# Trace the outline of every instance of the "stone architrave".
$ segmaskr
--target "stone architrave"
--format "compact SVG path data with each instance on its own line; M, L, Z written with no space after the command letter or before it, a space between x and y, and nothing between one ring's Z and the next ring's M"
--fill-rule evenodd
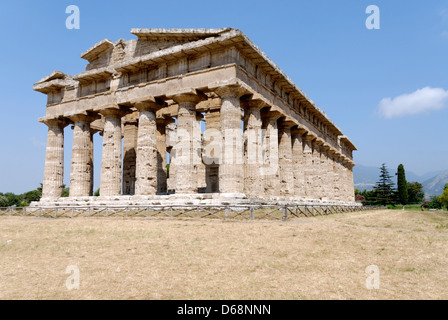
M260 169L263 163L263 135L262 128L261 109L266 106L266 103L260 100L249 100L244 103L244 106L247 113L247 121L245 131L246 150L245 151L245 193L250 196L259 197L263 195L263 180L262 173Z
M203 96L195 93L183 93L170 97L178 104L177 135L176 133L177 140L175 146L175 161L176 170L175 181L176 193L181 194L192 194L197 193L198 188L196 167L200 159L194 152L197 145L194 140L195 129L197 125L196 108L197 103L207 98Z
M285 196L294 196L294 185L293 164L292 147L291 128L296 124L293 122L280 119L278 123L279 137L279 169L280 191L280 195Z
M64 186L63 182L64 170L64 128L68 125L68 121L64 119L49 119L41 121L48 126L48 128L44 175L42 189L42 199L52 199L62 197Z
M152 97L150 100L142 101L131 101L135 108L139 111L137 147L136 162L136 184L135 191L136 195L156 195L158 188L157 182L158 170L158 161L157 134L156 111L163 107L163 104L155 101Z
M102 197L115 196L121 195L122 177L122 133L121 118L130 111L117 107L104 108L98 111L104 116L103 144L101 168L100 187L100 194Z
M70 118L74 123L71 169L70 174L70 182L69 197L85 197L90 196L92 185L93 160L92 157L92 139L90 123L97 119L96 115L94 116L86 114L78 114L70 116Z

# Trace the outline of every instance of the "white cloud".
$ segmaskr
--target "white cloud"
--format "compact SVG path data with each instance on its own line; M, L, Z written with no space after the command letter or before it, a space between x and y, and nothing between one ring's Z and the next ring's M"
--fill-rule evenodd
M392 98L388 97L381 100L378 106L380 114L387 118L390 118L408 115L413 115L426 112L433 110L439 110L448 105L448 91L441 88L434 88L426 87L409 94L405 94Z

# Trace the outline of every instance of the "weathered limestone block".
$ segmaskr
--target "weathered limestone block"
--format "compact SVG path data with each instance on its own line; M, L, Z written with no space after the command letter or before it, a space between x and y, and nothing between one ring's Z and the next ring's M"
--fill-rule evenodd
M246 91L239 86L224 86L215 89L215 93L220 97L222 102L220 116L220 123L222 138L221 161L219 169L219 188L221 193L244 193L244 156L243 135L241 125L241 115L240 98Z
M90 123L94 121L97 117L82 114L78 114L70 117L74 124L71 170L70 175L70 186L69 197L82 197L91 196L92 182L91 182L93 170L92 143L92 137Z
M175 151L175 158L174 162L176 167L175 181L176 193L185 194L197 193L198 185L196 166L199 158L195 156L194 149L198 145L194 141L194 133L197 121L195 108L197 103L204 99L202 96L193 93L177 94L171 98L179 105L177 125L177 141L174 147Z
M291 129L296 123L280 120L278 125L279 127L279 167L280 189L280 195L285 196L294 196L294 186L293 165L292 150Z
M45 164L42 194L42 198L44 199L61 197L63 192L64 155L64 129L68 124L67 120L56 119L51 120L45 120L44 122L48 127Z
M158 188L157 180L158 172L158 162L159 152L157 146L157 135L156 112L159 109L163 107L163 105L154 101L146 101L131 102L139 112L139 122L137 142L136 171L136 195L156 195Z
M121 194L122 168L122 135L121 118L129 111L123 110L117 107L118 108L113 108L101 109L99 112L103 115L105 119L103 135L103 142L102 159L100 183L100 196L116 196Z
M136 170L136 154L137 148L138 126L138 119L128 120L127 118L124 122L123 131L123 172L123 180L122 193L125 195L135 195Z
M260 110L267 105L263 101L257 100L253 100L245 102L245 108L247 111L247 120L245 132L245 144L246 148L245 153L245 193L251 196L260 197L264 194L263 185L263 179L261 169L262 164L263 166L263 137L261 113Z

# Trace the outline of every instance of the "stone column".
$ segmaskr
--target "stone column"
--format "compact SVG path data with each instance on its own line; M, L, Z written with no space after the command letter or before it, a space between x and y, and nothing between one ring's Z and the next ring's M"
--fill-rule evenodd
M244 106L247 113L247 121L245 133L246 148L245 151L245 193L252 196L259 197L263 195L263 178L261 173L261 167L263 164L263 147L262 143L263 139L261 109L267 105L262 100L252 100L244 103Z
M311 199L316 198L313 188L314 183L313 182L314 177L313 156L313 152L312 141L317 138L309 133L303 136L303 163L304 167L305 193L307 199Z
M219 193L219 167L221 147L221 143L220 110L219 108L216 109L210 109L206 112L205 116L206 126L206 130L204 140L205 140L204 151L205 149L203 160L205 162L206 178L206 193Z
M196 169L198 158L194 153L197 144L194 140L195 122L197 121L196 114L196 104L205 98L199 95L192 93L186 93L184 94L179 94L171 97L179 106L178 110L177 129L177 140L175 146L175 164L176 168L175 183L175 192L181 194L192 194L198 192L197 186L198 184Z
M166 126L175 121L171 119L156 119L157 131L157 153L158 151L157 158L157 193L164 194L168 192L167 179L167 159Z
M356 201L355 200L354 191L354 186L353 171L354 163L351 161L350 161L347 168L348 172L347 177L347 186L348 188L347 201L352 202Z
M335 154L333 158L334 159L333 170L334 179L333 188L334 199L338 201L342 201L343 199L343 194L342 196L343 191L341 177L342 177L341 172L341 159L340 154Z
M163 107L162 103L158 103L154 101L143 101L131 102L139 111L137 146L136 163L136 184L135 191L136 195L156 195L158 188L157 182L158 170L158 159L157 136L156 111Z
M206 193L206 170L205 165L202 159L202 145L203 147L201 124L203 117L202 113L196 112L196 120L194 123L195 125L193 135L193 144L194 142L193 148L194 152L193 156L195 157L194 160L196 173L198 180L198 193Z
M94 195L94 136L98 131L99 130L91 129L90 132L90 161L92 170L91 171L90 186L90 190L89 195L92 196Z
M86 114L78 114L70 117L74 124L71 170L70 177L70 186L69 197L85 197L90 196L92 185L91 184L93 170L92 153L92 137L90 123L97 118Z
M127 110L123 110L117 107L118 108L110 108L99 110L99 112L105 117L103 136L102 162L101 166L100 189L100 196L117 196L121 195L122 167L122 134L121 119L127 112Z
M322 199L323 195L323 180L322 178L325 173L324 170L322 150L322 142L320 138L312 141L312 145L313 173L312 186L314 195L313 199Z
M219 170L219 183L220 193L244 193L244 156L243 135L241 123L242 113L240 103L240 98L246 91L238 85L234 86L226 86L215 89L215 92L221 99L220 123L222 138L221 160Z
M64 155L64 129L68 124L67 120L57 119L43 121L48 127L48 128L45 163L42 191L42 199L58 198L62 196L63 192Z
M281 196L294 196L294 186L293 163L292 150L291 129L295 124L295 123L287 121L280 119L278 123L279 129L279 169L280 191Z
M291 129L292 143L293 171L292 169L294 180L294 196L300 198L306 198L305 187L305 170L303 150L303 144L304 142L302 137L306 132L306 130L299 128L295 128Z
M329 152L330 148L325 142L321 147L321 164L323 165L322 170L322 195L325 200L331 200L333 199L332 190L332 183L333 183L332 179L330 163L331 162Z
M125 119L123 127L123 180L122 191L123 195L135 195L136 168L136 153L137 147L138 125L138 119Z
M264 193L271 196L276 195L276 196L280 195L279 161L279 145L277 120L283 115L278 112L268 112L264 113L264 117L266 132L265 138L263 143L265 148L265 159L262 172L263 172L264 184Z

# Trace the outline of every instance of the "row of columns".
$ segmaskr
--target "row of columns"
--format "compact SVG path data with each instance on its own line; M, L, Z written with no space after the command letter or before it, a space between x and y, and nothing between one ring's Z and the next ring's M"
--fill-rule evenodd
M215 89L215 93L221 98L221 108L205 114L207 129L217 129L222 133L221 150L221 162L206 165L207 192L234 193L245 193L251 196L274 195L309 198L324 198L328 194L330 199L351 201L353 190L348 186L353 185L350 166L342 163L329 148L313 135L300 128L293 122L287 121L280 112L273 111L261 100L240 101L244 90L238 86L226 86ZM166 151L166 122L156 121L156 111L165 106L163 102L150 98L130 102L138 111L138 123L134 120L125 122L124 160L122 169L122 117L130 112L127 108L113 107L100 110L104 118L103 143L100 189L101 196L116 196L122 194L151 195L167 192ZM177 136L174 177L176 193L186 194L198 192L198 167L202 162L201 131L195 106L207 97L193 92L168 97L178 103ZM93 132L89 125L98 115L86 114L69 117L74 124L73 146L70 179L70 197L79 197L93 195ZM68 120L47 120L48 130L47 147L42 198L53 198L62 196L63 176L63 155L64 129ZM241 125L241 106L246 110L243 135Z

